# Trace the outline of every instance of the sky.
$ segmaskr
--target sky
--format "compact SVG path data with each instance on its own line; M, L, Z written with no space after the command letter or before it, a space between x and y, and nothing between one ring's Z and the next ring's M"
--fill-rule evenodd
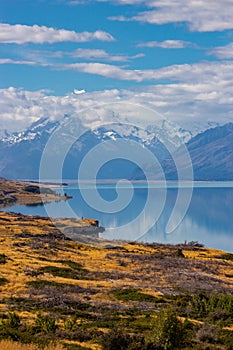
M0 128L13 131L23 129L40 117L61 118L65 114L71 114L98 103L108 103L112 101L127 100L134 104L144 104L154 109L168 119L189 127L203 123L213 122L222 123L233 121L233 0L68 0L0 0Z

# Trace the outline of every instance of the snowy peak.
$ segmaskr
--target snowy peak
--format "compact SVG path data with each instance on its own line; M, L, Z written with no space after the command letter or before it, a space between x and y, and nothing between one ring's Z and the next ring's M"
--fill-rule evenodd
M136 126L129 125L120 123L107 126L107 125L92 132L100 139L103 140L115 140L118 138L124 138L133 140L137 141L146 146L157 143L159 141L163 143L164 145L169 144L176 148L182 144L187 142L191 139L192 135L190 131L183 129L176 124L165 120L156 125L150 125L143 129Z
M32 141L35 139L40 137L45 134L49 135L50 134L54 131L59 124L59 122L52 122L47 118L42 118L32 124L29 128L24 131L12 133L10 134L5 132L5 136L0 140L4 143L10 144L10 145L19 143L23 141Z
M160 163L166 167L166 172L173 180L175 172L172 163L169 163L169 150L175 151L182 143L186 143L193 162L196 179L220 179L224 171L224 179L232 179L232 151L233 123L219 127L214 123L206 122L206 129L200 132L203 124L196 128L192 128L192 132L182 128L175 123L165 120L161 120L160 123L156 122L156 125L149 125L143 129L134 125L119 123L106 124L94 130L90 129L78 139L74 143L66 157L65 172L65 178L76 178L77 174L77 169L74 164L78 165L81 164L83 157L94 147L104 141L121 139L135 141L139 143L153 153ZM56 128L60 126L63 132L62 124L67 126L67 131L65 134L67 141L67 135L75 135L82 122L81 119L77 119L74 124L69 124L72 119L70 115L65 115L61 122L52 120L48 118L41 118L24 131L10 134L6 133L0 140L0 176L11 178L32 179L38 179L38 174L41 156L50 136L54 132ZM111 178L115 176L121 177L120 171L122 167L116 166L107 175ZM64 138L63 133L57 144L57 153L61 149ZM129 174L124 173L125 178L131 178L132 170L130 167L125 167ZM103 149L108 155L109 149L109 145L106 142Z
M149 125L143 129L134 125L130 125L121 123L107 124L97 129L91 131L98 140L102 141L111 140L115 140L119 138L122 138L134 140L146 146L155 146L160 140L165 146L169 145L175 148L179 147L182 143L187 143L191 138L204 131L211 128L215 128L219 124L212 122L206 122L205 126L193 125L192 131L182 128L177 124L168 120L162 120L154 124ZM64 114L63 121L52 121L48 118L41 118L35 122L26 130L20 132L8 133L6 130L1 138L2 142L10 145L19 143L23 141L31 141L43 137L45 139L60 125L69 121L70 116Z
M186 130L182 128L175 123L167 120L163 120L160 124L155 126L150 124L147 128L148 131L153 132L156 137L164 144L166 145L167 143L172 145L175 147L179 147L182 143L186 143L191 139L193 135L191 131Z

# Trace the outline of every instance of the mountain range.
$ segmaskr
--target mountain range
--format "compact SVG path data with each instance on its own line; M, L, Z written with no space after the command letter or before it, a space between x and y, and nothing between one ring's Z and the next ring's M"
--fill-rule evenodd
M109 147L117 147L116 140L120 139L137 142L152 152L161 164L167 179L174 180L177 176L177 172L172 158L168 150L171 149L178 154L182 143L185 143L190 155L193 166L195 180L233 180L233 122L223 125L209 124L209 128L197 134L188 130L182 129L174 123L165 120L159 125L149 125L143 130L138 127L119 123L107 125L94 129L90 129L75 142L74 142L65 159L63 169L63 179L76 179L79 166L84 156L94 147L100 144L102 145L102 152L107 154L110 150ZM61 121L52 121L48 118L42 118L25 130L25 131L13 133L6 133L0 139L0 176L6 177L12 179L28 179L37 180L39 176L40 159L46 144L53 133L58 127L61 127ZM135 179L144 179L143 171L133 163L120 158L110 162L101 168L98 174L98 179L118 179L122 178ZM156 178L156 169L147 163L146 158L144 167ZM110 145L106 141L112 141Z

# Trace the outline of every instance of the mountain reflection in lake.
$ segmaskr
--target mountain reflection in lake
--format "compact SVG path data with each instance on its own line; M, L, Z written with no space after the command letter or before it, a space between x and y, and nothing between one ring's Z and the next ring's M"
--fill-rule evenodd
M84 201L78 188L74 186L69 186L65 188L65 192L73 197L68 203L78 217L85 217L98 219L101 226L105 226L106 230L102 235L105 238L137 239L141 241L148 242L178 243L186 241L198 241L208 247L223 249L227 251L233 252L233 187L218 188L216 187L208 187L194 188L191 202L188 210L180 225L171 234L166 234L166 227L177 197L178 188L169 188L167 191L166 203L160 217L159 214L159 202L162 195L160 188L154 188L151 192L154 205L152 205L141 215L139 223L133 221L143 210L147 199L148 193L147 189L138 188L135 186L133 198L129 205L118 213L108 214L92 208ZM71 215L66 206L64 201L46 204L43 206L16 206L6 209L10 211L20 212L24 214L40 215L44 216L47 215L46 208L52 217L66 217ZM99 194L106 200L111 201L115 199L117 195L114 186L99 186ZM156 223L150 229L150 225L158 215L159 217ZM131 223L123 230L119 227L128 223ZM94 191L91 187L84 190L87 191ZM186 191L185 188L180 191Z

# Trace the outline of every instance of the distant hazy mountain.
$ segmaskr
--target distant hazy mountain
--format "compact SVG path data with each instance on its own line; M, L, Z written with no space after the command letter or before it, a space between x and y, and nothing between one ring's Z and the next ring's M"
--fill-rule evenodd
M233 180L233 123L229 123L222 126L207 130L193 138L187 143L187 147L190 153L193 165L195 178L197 180Z
M229 123L224 125L209 129L197 135L189 140L186 145L190 155L192 162L195 180L199 180L214 181L212 180L220 181L233 180L233 123ZM162 164L168 179L174 179L177 173L172 160L168 157Z
M119 123L99 128L95 130L89 130L74 143L66 157L63 169L63 179L76 179L79 166L81 161L86 154L95 146L102 143L103 148L103 153L109 153L108 145L104 141L112 140L112 146L117 139L121 139L135 141L151 151L157 158L164 168L167 178L172 179L176 178L176 171L173 163L166 148L168 146L174 149L178 149L182 142L186 143L192 159L196 180L233 180L233 124L227 124L221 127L210 124L209 129L193 137L193 133L181 128L174 123L169 122L166 120L155 126L151 125L143 130L137 127ZM43 150L50 136L56 128L62 124L57 121L53 122L46 118L43 118L33 124L26 131L10 134L6 132L4 136L0 138L0 176L17 179L38 179L40 161ZM103 167L98 174L98 178L131 178L138 179L143 178L142 172L132 163L119 159ZM145 160L145 166L153 173L154 169Z

